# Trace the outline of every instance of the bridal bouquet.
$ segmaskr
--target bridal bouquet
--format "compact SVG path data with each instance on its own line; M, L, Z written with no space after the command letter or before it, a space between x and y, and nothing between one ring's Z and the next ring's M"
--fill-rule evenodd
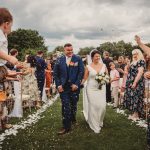
M100 91L101 90L103 85L104 85L110 82L110 77L105 73L101 73L103 74L97 74L95 78L95 80L98 82L99 86Z

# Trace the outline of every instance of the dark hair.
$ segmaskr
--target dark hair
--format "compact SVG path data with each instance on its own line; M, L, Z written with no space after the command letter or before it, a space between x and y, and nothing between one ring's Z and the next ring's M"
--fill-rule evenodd
M13 18L8 9L4 8L0 8L0 25L1 25L6 22L12 22L13 20Z
M66 43L64 46L64 48L67 47L71 47L73 45L70 43Z
M37 52L38 55L40 55L44 53L41 49L40 51Z
M91 54L91 58L92 58L96 55L94 54L99 54L100 56L100 52L99 51L95 49Z
M10 52L10 53L13 57L17 52L18 54L18 50L16 49L11 49Z
M27 58L27 62L28 64L29 62L31 67L35 67L36 65L36 60L35 56L31 55L32 56L28 56Z
M107 51L104 51L104 54L108 56L111 54Z

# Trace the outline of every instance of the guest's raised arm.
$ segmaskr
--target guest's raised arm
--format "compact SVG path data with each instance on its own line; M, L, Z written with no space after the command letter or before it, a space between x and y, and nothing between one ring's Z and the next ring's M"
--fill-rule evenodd
M136 35L135 38L135 40L139 46L146 54L150 56L150 47L146 46L145 44L141 42L141 38L140 37Z

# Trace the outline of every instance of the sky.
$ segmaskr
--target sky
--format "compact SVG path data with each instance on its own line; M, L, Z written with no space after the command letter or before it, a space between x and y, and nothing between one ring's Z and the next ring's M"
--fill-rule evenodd
M122 40L126 42L131 42L135 45L134 35L139 34L144 42L150 42L150 0L87 0L0 0L0 7L4 7L8 8L13 15L14 21L13 26L13 30L20 28L38 30L40 34L44 37L46 45L51 52L56 46L61 46L68 42L72 44L76 53L78 52L79 48L87 47L91 46L96 47L100 45L101 43L109 41L112 42Z

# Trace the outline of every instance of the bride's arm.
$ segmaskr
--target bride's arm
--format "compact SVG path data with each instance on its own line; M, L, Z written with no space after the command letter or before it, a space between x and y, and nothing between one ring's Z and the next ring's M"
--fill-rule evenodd
M107 67L105 69L106 74L109 75Z
M84 76L81 84L83 85L88 78L89 74L88 68L86 66Z

